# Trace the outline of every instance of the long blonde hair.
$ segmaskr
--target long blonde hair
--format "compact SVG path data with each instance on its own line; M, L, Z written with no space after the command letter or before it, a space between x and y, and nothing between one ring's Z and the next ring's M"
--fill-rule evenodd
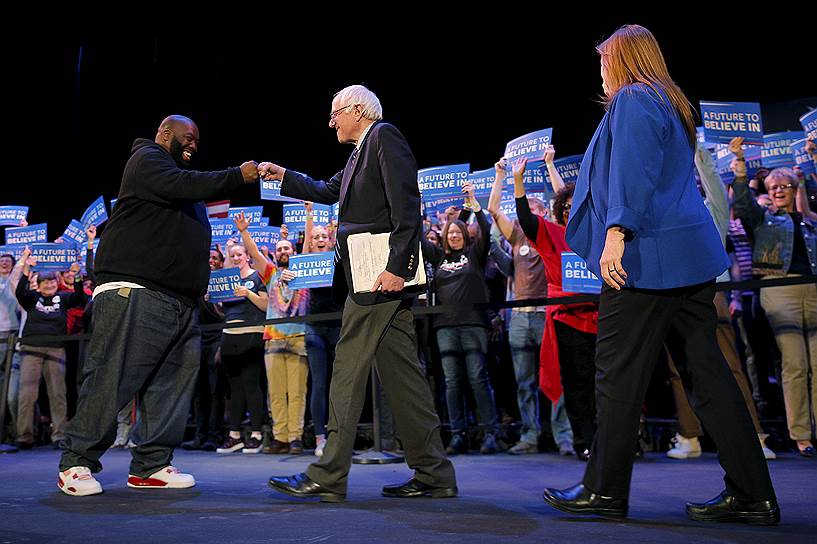
M661 90L667 95L672 106L679 115L684 126L690 144L694 147L696 139L696 131L694 119L694 109L680 88L670 77L664 58L657 41L649 30L639 25L623 25L608 38L596 47L606 70L606 86L604 100L608 107L620 89L629 84L643 83L657 92Z

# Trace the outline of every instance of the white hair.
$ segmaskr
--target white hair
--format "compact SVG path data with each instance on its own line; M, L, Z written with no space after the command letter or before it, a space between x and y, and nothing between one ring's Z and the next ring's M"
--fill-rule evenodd
M373 92L361 85L352 85L343 89L334 95L338 99L338 103L344 106L357 104L361 105L363 116L368 119L377 121L382 119L382 108L379 100Z

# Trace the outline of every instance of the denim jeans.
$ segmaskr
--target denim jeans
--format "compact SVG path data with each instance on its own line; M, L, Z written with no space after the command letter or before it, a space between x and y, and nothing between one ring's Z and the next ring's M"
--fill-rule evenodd
M153 290L124 288L101 293L95 297L93 312L94 333L87 350L76 416L66 426L65 448L60 463L60 471L75 466L87 466L95 473L103 469L99 459L115 440L117 413L139 393L139 421L131 436L137 446L131 450L130 474L144 478L171 464L174 448L182 439L199 368L200 346L199 311L174 298Z
M512 311L509 328L509 341L514 371L517 384L517 399L522 425L520 432L520 440L536 446L541 428L539 418L539 388L538 384L539 366L539 354L545 323L545 312L530 312ZM554 439L556 433L554 428Z
M485 359L487 348L487 331L484 327L474 326L461 326L459 327L443 327L437 330L437 335L446 385L446 400L452 432L457 433L465 432L467 428L465 413L465 385L466 373L476 400L479 422L486 432L494 433L499 429L493 391L489 379Z
M329 326L306 324L306 347L308 356L309 372L311 378L310 409L316 435L326 435L326 426L328 418L328 401L329 379L331 375L329 368L334 358L334 347L339 342L340 326Z

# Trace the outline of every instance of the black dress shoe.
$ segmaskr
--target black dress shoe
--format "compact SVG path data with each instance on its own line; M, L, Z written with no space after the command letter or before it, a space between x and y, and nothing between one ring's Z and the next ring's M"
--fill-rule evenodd
M585 488L583 484L579 484L563 490L545 488L543 496L545 502L557 509L567 513L583 515L596 515L606 517L623 518L627 516L628 508L627 499L618 499L597 494Z
M406 498L417 497L446 498L452 498L457 496L458 490L456 486L446 487L438 487L429 485L422 482L413 477L403 484L387 485L382 488L382 495L386 497Z
M293 476L273 477L269 478L269 486L275 490L294 497L303 498L318 498L323 502L343 502L346 498L345 494L332 492L316 482L312 481L304 472Z
M737 522L760 525L772 525L780 522L780 508L775 500L748 502L742 501L724 491L716 497L704 503L686 503L686 511L689 518L694 520L702 521Z

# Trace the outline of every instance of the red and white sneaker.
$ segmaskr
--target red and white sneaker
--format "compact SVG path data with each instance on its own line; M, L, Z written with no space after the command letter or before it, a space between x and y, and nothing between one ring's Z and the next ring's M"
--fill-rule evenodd
M195 486L195 478L189 474L182 473L175 467L171 465L163 468L147 477L147 479L132 475L128 476L127 486L133 488L158 489L162 488L169 489L176 489L187 488Z
M76 496L87 496L102 493L103 491L101 484L95 479L88 467L82 466L75 466L64 471L60 471L58 475L58 488L63 492L69 495Z

